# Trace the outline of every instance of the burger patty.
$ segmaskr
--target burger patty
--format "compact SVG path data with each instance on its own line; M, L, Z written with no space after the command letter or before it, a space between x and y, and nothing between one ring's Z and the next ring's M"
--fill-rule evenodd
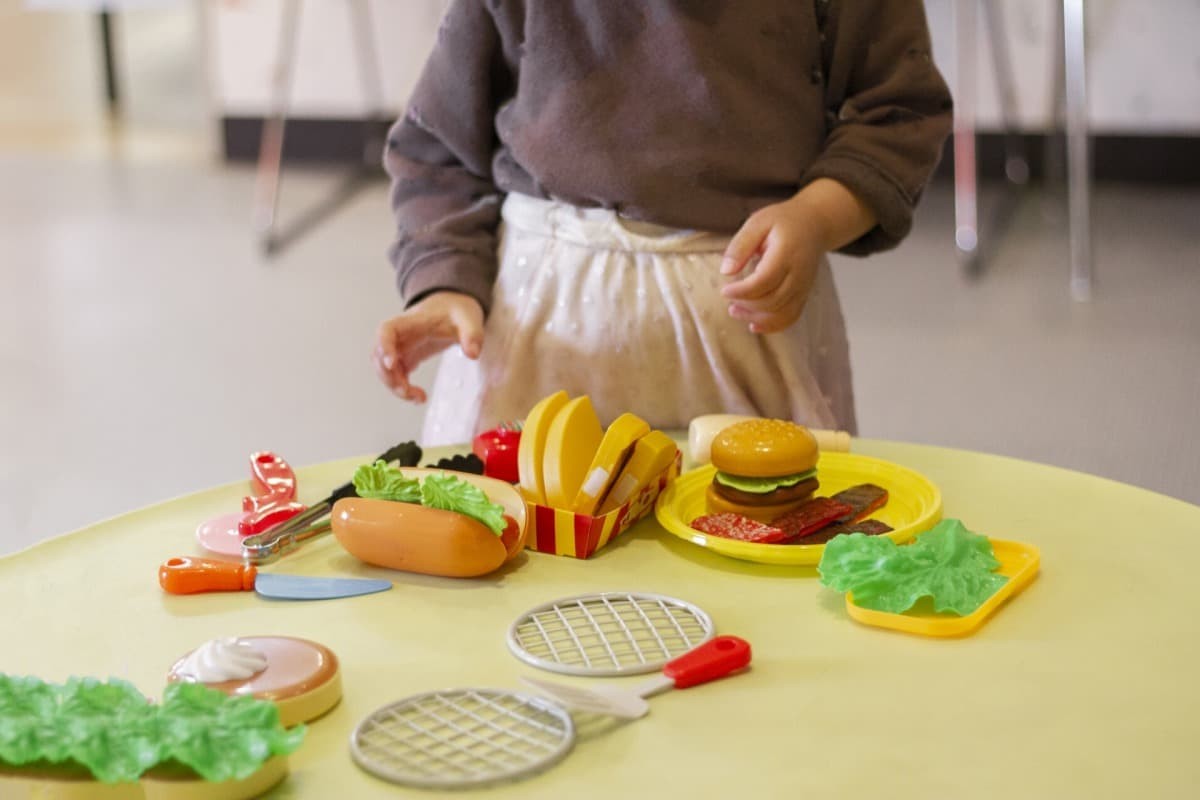
M814 476L791 486L777 488L771 492L761 493L754 493L741 490L722 484L714 478L713 485L715 492L728 501L743 505L764 505L777 504L803 500L819 488L819 482Z

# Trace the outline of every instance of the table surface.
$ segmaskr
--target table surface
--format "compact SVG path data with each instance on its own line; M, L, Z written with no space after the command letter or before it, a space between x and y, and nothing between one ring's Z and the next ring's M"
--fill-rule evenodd
M281 573L389 578L395 588L372 596L311 603L269 602L249 593L169 597L156 584L157 566L173 555L202 554L192 535L197 522L238 508L248 483L240 481L123 515L0 559L0 671L61 681L72 675L125 678L151 696L160 696L166 671L178 656L216 636L276 634L309 638L331 647L342 660L345 698L331 713L311 724L306 742L291 759L292 773L269 797L388 797L409 792L362 773L349 757L348 736L358 721L380 705L426 690L464 686L519 687L518 677L535 673L509 654L503 641L510 622L527 608L561 596L604 590L650 591L685 598L710 612L720 632L741 635L754 645L753 669L733 679L653 698L651 715L634 723L584 726L568 759L539 776L479 793L526 798L650 796L653 790L704 797L734 789L746 797L1007 797L1193 797L1200 780L1200 690L1196 677L1199 607L1200 507L1096 477L1017 460L926 446L859 440L854 451L906 465L930 477L942 489L946 512L982 534L1036 544L1042 552L1041 576L971 637L931 639L862 626L847 617L842 596L820 586L812 568L767 567L728 559L667 534L648 518L588 561L530 553L499 574L476 580L441 579L376 569L357 562L326 536L267 569ZM312 502L346 479L363 459L354 458L297 470L302 499Z

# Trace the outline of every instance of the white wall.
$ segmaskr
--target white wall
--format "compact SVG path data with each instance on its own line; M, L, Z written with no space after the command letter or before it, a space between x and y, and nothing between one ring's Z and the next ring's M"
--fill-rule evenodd
M1090 81L1089 102L1093 128L1099 132L1200 134L1200 50L1195 37L1200 28L1200 1L1184 0L1087 0ZM208 4L211 36L210 70L217 113L227 116L259 116L265 112L279 31L282 0L227 0ZM346 0L300 0L303 11L293 107L295 116L344 117L363 113L364 103L357 76ZM1053 15L1055 3L1047 0L988 0L1002 5L1016 75L1022 124L1033 131L1044 127L1049 115L1049 94L1055 33ZM399 112L431 45L438 20L448 0L371 0L390 113ZM937 60L954 86L952 4L972 0L926 0ZM999 127L990 53L981 32L979 51L978 121L982 129Z

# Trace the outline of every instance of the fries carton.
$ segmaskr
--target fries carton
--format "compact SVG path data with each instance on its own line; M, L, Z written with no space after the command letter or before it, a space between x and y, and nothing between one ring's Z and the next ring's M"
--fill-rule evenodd
M540 552L586 559L615 539L632 525L652 511L657 498L671 480L678 476L682 459L678 451L671 465L639 490L635 497L616 509L599 517L527 502L528 519L527 548Z

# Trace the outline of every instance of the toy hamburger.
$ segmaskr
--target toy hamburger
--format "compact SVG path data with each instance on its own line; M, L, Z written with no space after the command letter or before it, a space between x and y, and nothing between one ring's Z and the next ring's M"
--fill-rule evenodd
M770 419L751 419L724 428L713 441L711 449L712 464L717 470L706 496L708 513L733 512L767 524L805 502L819 486L815 474L819 452L816 440L807 428L789 421Z

